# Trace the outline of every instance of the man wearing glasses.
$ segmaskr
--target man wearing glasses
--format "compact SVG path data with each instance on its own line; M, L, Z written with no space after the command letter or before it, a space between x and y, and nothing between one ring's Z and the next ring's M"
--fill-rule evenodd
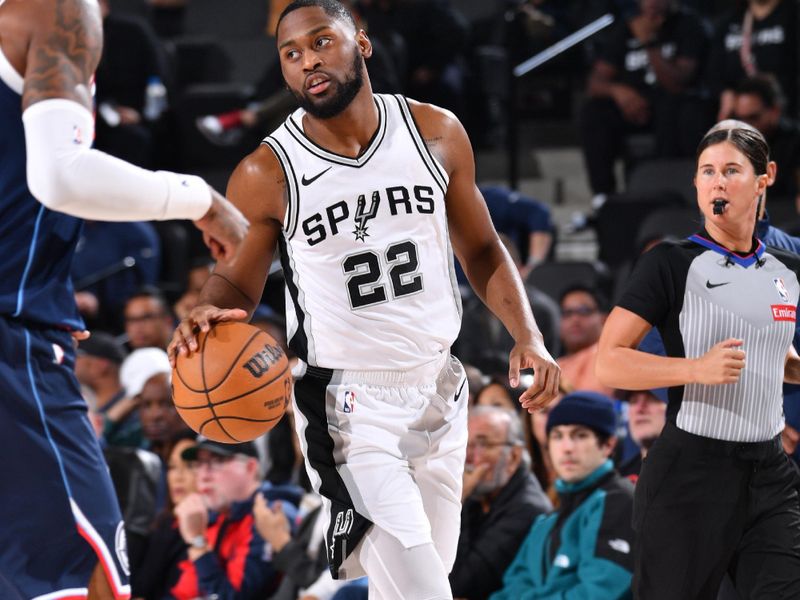
M607 301L597 289L585 285L579 284L568 287L560 294L559 307L561 312L560 331L563 354L557 361L561 369L562 385L569 390L592 390L611 396L612 390L598 382L593 371L598 342L607 314Z
M274 590L281 579L271 563L271 555L254 526L252 513L253 501L257 493L263 493L268 501L280 499L298 502L302 491L291 486L262 485L262 474L257 451L254 443L224 444L202 438L197 445L184 450L182 456L196 473L197 492L186 497L176 506L175 511L181 536L188 545L188 561L182 562L180 579L170 592L177 600L216 596L223 598L265 598ZM295 506L289 501L284 501L281 505L289 523L294 523L297 516Z
M526 448L522 424L516 412L494 406L473 406L469 412L467 454L462 498L461 529L455 563L449 577L454 598L485 598L502 586L502 574L511 562L535 518L552 510L552 505L531 470L531 459Z

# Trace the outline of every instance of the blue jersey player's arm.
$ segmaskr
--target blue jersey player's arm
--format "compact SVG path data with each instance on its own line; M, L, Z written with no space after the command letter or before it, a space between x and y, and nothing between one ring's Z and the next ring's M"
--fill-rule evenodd
M102 23L96 0L13 0L0 6L0 47L11 65L23 78L21 108L25 132L28 186L32 194L48 208L79 217L105 221L192 219L202 231L215 257L231 261L248 227L244 218L226 199L215 192L200 178L173 173L144 170L91 148L94 135L92 90L93 78L102 50Z

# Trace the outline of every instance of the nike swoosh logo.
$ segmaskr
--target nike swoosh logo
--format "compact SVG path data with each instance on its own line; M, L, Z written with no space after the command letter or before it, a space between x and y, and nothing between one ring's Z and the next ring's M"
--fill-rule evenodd
M328 167L328 168L319 173L315 176L307 179L305 175L302 176L301 180L302 186L308 186L333 167Z
M708 279L706 282L706 288L711 289L729 284L730 282L715 283L711 283Z
M465 378L458 390L454 396L454 400L458 400L467 382L467 379Z

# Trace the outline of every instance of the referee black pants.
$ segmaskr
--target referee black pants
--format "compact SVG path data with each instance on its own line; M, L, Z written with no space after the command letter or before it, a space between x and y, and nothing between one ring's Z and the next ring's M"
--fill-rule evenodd
M797 488L797 474L783 451L779 437L766 442L746 443L720 441L688 433L669 422L646 458L636 487L633 515L635 535L635 569L632 588L635 598L643 600L672 600L715 599L724 573L729 572L741 599L800 599L800 501Z

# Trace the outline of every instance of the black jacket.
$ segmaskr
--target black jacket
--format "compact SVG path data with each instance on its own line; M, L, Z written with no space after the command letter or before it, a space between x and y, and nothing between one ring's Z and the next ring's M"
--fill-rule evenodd
M501 588L503 574L513 559L536 517L552 510L552 505L534 476L521 465L491 505L488 513L484 513L479 500L467 499L462 509L461 531L455 563L449 578L454 597L475 600L486 598L493 592Z

